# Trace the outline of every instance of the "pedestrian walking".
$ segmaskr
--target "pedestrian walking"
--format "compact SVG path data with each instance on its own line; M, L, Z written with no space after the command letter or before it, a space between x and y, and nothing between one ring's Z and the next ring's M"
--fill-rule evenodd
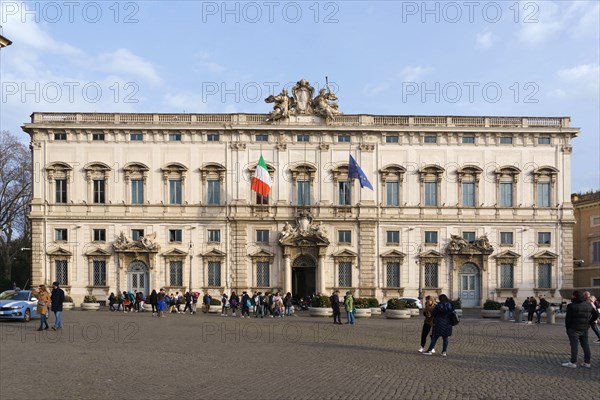
M63 310L64 296L65 298L64 291L60 287L60 283L56 280L53 284L53 288L50 299L51 303L51 309L55 316L55 322L51 329L56 330L62 328L61 314Z
M432 312L433 319L432 336L431 342L427 352L421 353L429 356L433 355L435 346L439 337L442 337L443 341L442 356L447 356L448 341L449 342L448 338L452 335L452 330L451 313L454 312L454 307L445 294L441 294L439 297L439 303L434 308Z
M264 316L264 297L262 294L262 292L258 292L256 297L255 298L255 318L261 317L262 319Z
M188 290L184 295L185 302L185 306L183 311L184 315L188 309L190 310L190 314L192 314L192 295Z
M222 312L221 316L227 316L228 314L228 310L230 307L230 303L227 295L224 291L221 298L222 308Z
M292 296L290 292L287 292L285 297L283 301L283 303L285 310L284 315L287 316L291 316L292 314L292 305L293 307L292 300Z
M160 317L164 317L165 307L166 309L165 298L167 297L164 289L162 288L161 288L156 297L156 302L157 316Z
M192 297L191 312L192 314L196 314L197 310L197 305L200 294L199 292L192 292Z
M149 303L150 302L152 309L152 314L154 317L155 313L158 315L157 304L158 299L157 298L158 294L155 289L153 289L148 299ZM163 300L164 302L164 297Z
M239 298L236 294L235 291L232 291L229 302L230 303L230 307L232 311L232 316L234 317L236 316L236 312L239 304Z
M573 292L571 302L567 307L565 322L567 333L569 339L571 356L570 361L562 364L563 367L572 368L577 368L578 348L580 344L584 353L584 363L581 365L585 368L591 368L591 353L588 340L588 331L591 318L598 319L598 311L588 302L584 301L583 297L578 290Z
M516 305L515 301L512 297L508 297L505 302L504 305L504 306L508 308L509 314L509 319L513 319L515 310L516 309Z
M249 312L249 310L251 306L251 299L247 292L243 291L242 295L241 304L241 317L243 318L250 317Z
M336 324L342 324L341 321L340 303L339 296L339 290L335 290L331 297L330 298L331 305L333 312L333 323Z
M427 337L430 332L432 328L433 322L433 311L435 306L435 302L432 296L428 295L425 299L425 304L423 310L423 314L425 318L422 329L421 338L421 344L419 352L424 352L426 343Z
M590 326L595 334L597 338L594 342L594 344L600 344L600 328L598 324L598 318L593 318L593 315L590 321ZM586 291L583 295L584 300L591 304L593 308L597 311L598 311L598 309L596 305L596 299L590 292Z
M51 300L50 295L46 288L46 286L42 284L43 285L39 285L39 289L34 291L36 295L38 300L36 312L40 315L40 325L38 331L46 330L50 327L47 322L47 318L48 308Z
M345 310L346 312L347 320L346 324L354 325L354 300L352 295L350 291L347 291L346 294L344 301Z

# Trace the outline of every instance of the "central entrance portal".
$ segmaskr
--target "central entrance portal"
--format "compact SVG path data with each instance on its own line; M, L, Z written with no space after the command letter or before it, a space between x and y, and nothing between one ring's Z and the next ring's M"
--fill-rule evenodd
M294 262L292 268L292 294L295 299L303 298L307 298L316 292L316 268L314 260L308 256L304 255L298 257Z

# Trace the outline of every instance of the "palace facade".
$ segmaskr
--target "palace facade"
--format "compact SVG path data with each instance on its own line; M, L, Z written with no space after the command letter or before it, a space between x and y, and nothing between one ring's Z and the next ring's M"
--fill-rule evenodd
M49 284L57 279L78 304L89 293L104 301L111 291L160 289L211 292L278 289L299 296L341 289L381 300L394 297L445 293L462 301L464 307L479 307L487 298L523 297L542 294L559 301L561 289L573 287L573 211L570 182L572 140L579 133L568 117L396 116L327 114L309 111L286 114L276 107L272 114L182 114L36 113L22 128L30 135L34 169L33 195L30 214L33 236L33 282ZM251 191L250 180L262 153L274 184L267 199ZM374 188L361 188L358 180L348 179L349 154L355 158Z

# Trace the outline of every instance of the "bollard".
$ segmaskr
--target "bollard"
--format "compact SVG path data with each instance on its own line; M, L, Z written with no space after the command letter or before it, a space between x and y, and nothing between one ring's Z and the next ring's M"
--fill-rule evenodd
M504 306L503 306L500 308L501 312L501 321L508 321L509 319L509 311L508 307Z
M516 306L515 312L515 316L514 316L516 324L517 323L519 323L523 321L523 308L520 306Z
M547 324L555 324L556 314L555 308L553 307L548 307L546 311L546 320Z

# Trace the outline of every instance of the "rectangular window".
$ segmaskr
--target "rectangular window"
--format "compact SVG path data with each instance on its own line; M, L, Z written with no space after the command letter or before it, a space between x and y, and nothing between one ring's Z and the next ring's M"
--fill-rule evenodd
M106 230L104 229L93 229L93 240L99 242L105 242L106 240Z
M95 141L104 141L105 139L105 134L103 133L93 133L92 136L92 140Z
M424 143L433 143L433 144L437 142L437 136L429 135L425 136L424 137Z
M143 134L141 133L136 132L134 133L130 133L130 141L143 141Z
M208 264L207 276L208 280L208 286L221 286L221 261L209 261Z
M500 136L500 144L512 144L513 142L513 138L511 137L506 136L502 136L501 138Z
M551 140L550 137L539 137L538 140L538 144L543 145L547 145L551 144Z
M600 241L596 241L592 243L592 263L600 263Z
M513 279L514 273L514 266L511 264L501 264L500 267L500 287L503 288L514 288L514 283Z
M500 232L500 244L503 245L513 245L513 232Z
M438 242L438 232L436 231L425 231L425 243L428 244L437 244Z
M600 278L592 278L592 286L600 286Z
M425 206L437 206L437 182L424 182L424 194L425 198L424 200Z
M395 181L389 181L391 182L386 182L386 204L389 206L399 206L399 182Z
M171 141L181 141L181 134L179 133L171 133L170 135L169 133L168 140Z
M133 179L130 181L131 185L131 203L134 204L143 204L144 200L144 196L143 185L144 184L143 179Z
M436 263L426 263L425 266L425 287L430 288L437 288L438 286L438 264Z
M67 241L68 239L67 229L61 228L57 229L55 229L55 241Z
M339 262L338 267L338 282L340 287L352 287L352 262Z
M338 142L350 143L351 140L350 135L338 135Z
M399 143L399 139L398 135L387 135L386 138L386 143Z
M550 245L551 243L551 232L538 232L538 244L541 245Z
M394 288L400 288L400 262L387 262L386 269L386 283L387 287Z
M307 134L298 134L297 137L297 142L309 142L309 135Z
M475 142L475 137L473 136L463 136L462 139L462 143L465 144L474 144Z
M169 280L170 286L182 286L183 282L183 268L182 261L169 261Z
M339 230L338 233L338 242L341 243L351 243L351 231L349 230Z
M66 141L67 139L67 134L64 132L56 132L58 133L54 133L54 140Z
M144 238L144 230L142 229L132 229L131 232L131 236L133 241L139 241L143 236Z
M58 203L67 203L67 180L65 179L56 179L55 182L55 202Z
M267 230L257 230L256 233L256 242L261 243L269 243L269 231Z
M298 201L298 205L301 206L310 206L311 202L310 195L310 181L297 181Z
M475 184L472 182L463 182L462 185L462 193L463 207L474 207L475 205Z
M102 260L93 260L93 286L106 286L106 261Z
M387 244L399 244L400 242L400 238L399 231L388 231L386 232L387 240Z
M262 194L256 193L256 204L259 205L268 205L269 203L269 198L268 196L264 196L260 195Z
M182 242L182 230L178 229L170 229L169 232L169 242Z
M68 281L68 262L65 260L56 260L55 262L56 274L56 281L58 281L60 285L66 286L69 282Z
M258 142L268 142L268 138L269 138L268 134L259 134L255 135L255 141Z
M474 243L476 239L476 232L469 231L465 231L462 235L465 240L469 243Z
M591 218L591 226L596 226L600 225L600 217L595 217L595 216Z
M257 262L256 267L256 283L258 287L270 287L270 262Z
M182 183L180 179L170 179L169 182L169 204L175 205L180 204L182 204Z
M207 141L210 142L219 142L220 140L220 135L218 134L208 134L207 137Z
M351 205L351 182L349 181L339 181L338 184L339 206L347 206Z
M539 264L538 267L538 288L550 288L551 286L551 264Z
M511 182L501 182L499 186L500 186L500 207L513 207L513 183Z
M537 203L538 207L546 207L544 208L550 207L550 184L549 182L546 182L542 183L538 183L537 185L538 195L538 199Z
M208 242L216 243L220 243L220 230L215 230L209 229L208 232Z
M220 205L220 180L208 180L207 183L207 204L212 205Z
M104 204L105 202L105 180L93 180L93 202L96 204Z

